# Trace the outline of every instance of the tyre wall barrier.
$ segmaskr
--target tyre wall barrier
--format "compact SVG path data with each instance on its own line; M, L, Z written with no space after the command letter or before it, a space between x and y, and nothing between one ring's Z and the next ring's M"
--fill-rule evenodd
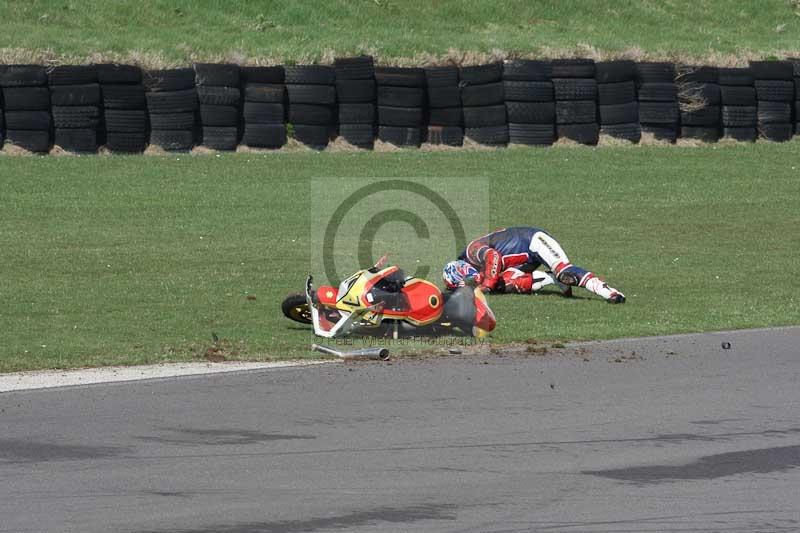
M241 146L278 149L290 139L320 150L338 137L355 146L370 150L376 140L400 146L419 147L423 142L461 147L465 140L482 145L550 145L561 138L594 146L601 135L636 143L645 135L670 142L683 137L715 143L718 139L787 141L800 130L800 60L754 61L746 68L723 68L655 62L611 61L598 63L590 59L514 60L483 65L415 68L375 66L372 56L337 58L333 65L300 65L261 67L198 63L189 68L145 70L129 65L66 65L47 68L36 65L0 65L0 145L15 145L31 152L46 153L55 146L70 152L92 153L104 146L109 152L140 153L150 144L168 151L186 151L198 146L226 152Z

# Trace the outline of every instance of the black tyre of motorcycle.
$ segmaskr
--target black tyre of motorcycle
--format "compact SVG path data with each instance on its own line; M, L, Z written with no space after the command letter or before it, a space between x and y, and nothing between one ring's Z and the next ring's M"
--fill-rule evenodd
M293 321L305 324L312 324L312 320L311 311L307 303L305 295L299 294L290 294L282 301L282 311L285 316Z

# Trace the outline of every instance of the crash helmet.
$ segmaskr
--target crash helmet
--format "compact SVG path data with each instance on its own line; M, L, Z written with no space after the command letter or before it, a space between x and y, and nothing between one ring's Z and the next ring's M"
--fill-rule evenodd
M455 260L446 264L443 270L443 277L446 287L451 290L465 286L466 281L477 278L479 273L470 263L462 260Z

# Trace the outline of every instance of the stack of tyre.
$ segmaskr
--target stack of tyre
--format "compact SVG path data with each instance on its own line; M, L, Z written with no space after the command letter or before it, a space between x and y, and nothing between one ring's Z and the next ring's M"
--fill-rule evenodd
M49 152L51 141L51 132L50 97L47 85L47 74L44 67L33 65L8 65L0 68L0 85L2 89L5 114L5 134L7 143L15 145L32 152Z
M240 85L240 70L237 64L219 64L197 63L194 67L196 78L195 80L200 108L200 120L202 128L202 145L213 150L228 151L236 150L239 140L240 104L241 98Z
M551 145L555 139L555 105L551 63L547 61L517 60L506 62L503 67L504 96L508 122L510 144L535 145Z
M639 121L643 133L649 134L658 140L673 142L678 138L680 118L677 88L675 81L675 68L672 63L656 62L641 62L636 64L636 71L637 93L639 105Z
M620 61L600 62L596 63L596 80L598 84L598 110L601 134L635 143L639 142L641 135L641 128L639 124L639 111L635 85L636 71L636 64L632 61L622 60Z
M426 78L424 70L420 68L376 67L375 74L377 89L377 104L378 140L398 146L412 146L419 147L423 139L426 105Z
M0 149L3 147L5 136L4 106L3 101L2 91L0 91ZM0 66L0 70L5 67ZM2 75L0 72L0 76Z
M128 65L102 64L97 66L98 79L101 89L105 126L103 143L111 152L132 153L143 152L147 145L147 108L141 70L139 67Z
M244 127L242 139L242 144L250 147L276 149L285 145L287 140L285 120L286 116L285 109L286 99L285 76L284 66L250 66L240 68L244 106Z
M436 145L462 146L464 135L462 106L459 83L459 69L454 66L443 66L441 67L430 67L425 69L428 104L428 115L427 142Z
M334 129L336 120L335 108L336 100L335 72L333 67L324 65L285 66L285 79L289 102L288 121L291 125L292 134L295 139L301 143L314 148L321 149L327 146Z
M553 60L552 69L556 108L556 132L559 139L568 139L581 144L593 145L597 144L599 136L599 126L597 118L597 83L595 78L596 70L594 61L590 59L563 59Z
M789 140L793 134L793 105L795 101L794 77L794 70L792 64L787 61L754 61L749 64L754 78L757 100L757 107L758 129L761 136L771 141L782 142Z
M462 103L466 138L483 145L495 146L508 144L509 140L508 121L506 111L504 86L503 81L503 66L501 62L484 65L462 67L460 72L461 98Z
M168 151L187 151L193 148L197 134L197 123L198 98L195 82L195 72L193 68L178 68L176 69L150 70L144 73L144 80L150 125L150 144Z
M335 58L334 66L336 82L336 97L338 104L338 112L339 136L347 142L352 145L368 149L373 147L375 136L375 112L376 98L374 61L370 55L350 58Z
M718 68L709 66L689 66L683 68L683 72L678 78L678 84L679 100L681 104L681 138L694 139L710 142L716 142L721 136L721 93L718 81Z
M101 121L101 95L96 65L65 65L51 68L47 75L50 89L51 109L54 128L54 144L68 151L92 153L98 149L98 131Z
M750 68L719 68L718 72L721 100L721 118L724 138L740 141L755 141L757 137L757 103L755 89L753 85L753 77Z

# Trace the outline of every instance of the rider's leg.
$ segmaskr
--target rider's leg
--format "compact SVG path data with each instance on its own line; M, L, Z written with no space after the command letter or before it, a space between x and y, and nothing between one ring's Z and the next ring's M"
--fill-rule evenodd
M530 273L511 267L502 272L503 288L504 292L509 293L518 293L527 294L537 292L546 286L555 284L570 290L570 288L559 283L551 273L536 270Z
M560 245L553 237L543 232L536 232L531 241L530 250L539 256L555 275L558 282L568 286L579 286L602 297L612 303L623 303L626 299L621 292L607 285L593 273L582 268L572 264Z

